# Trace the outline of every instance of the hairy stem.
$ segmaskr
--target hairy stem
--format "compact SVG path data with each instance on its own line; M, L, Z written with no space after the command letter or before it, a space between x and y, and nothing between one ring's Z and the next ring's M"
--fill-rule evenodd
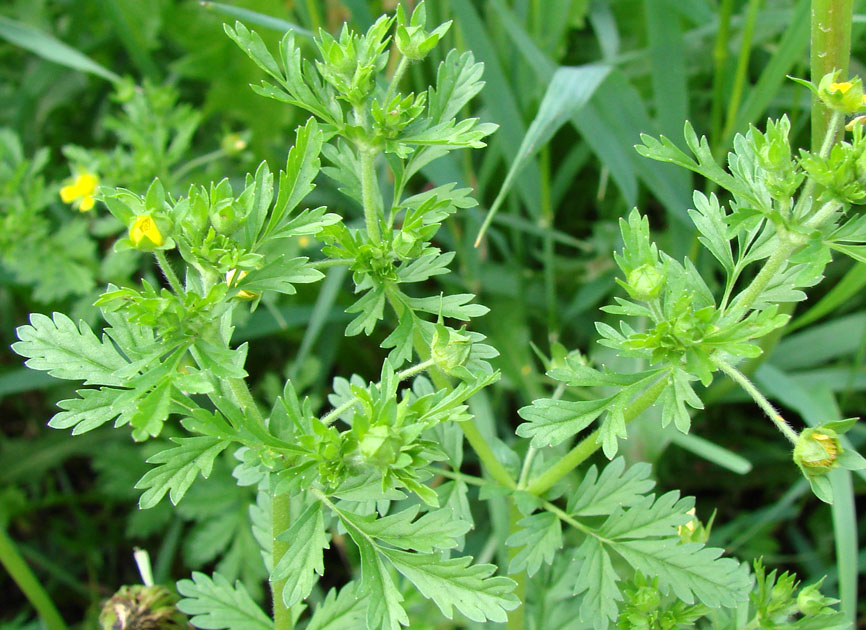
M383 216L383 204L378 184L375 168L376 151L367 147L361 147L360 152L362 199L366 228L370 241L375 245L381 244L380 220Z
M154 250L154 254L159 265L169 284L174 292L180 296L183 292L183 285L167 258L164 250Z
M722 359L714 356L713 363L749 394L761 408L770 419L792 444L796 444L799 436L797 432L790 426L772 405L745 375Z
M406 57L402 56L391 79L385 95L382 102L382 107L388 107L390 101L396 92L400 82L408 67L409 63Z
M596 430L582 440L564 456L544 472L529 483L526 490L531 493L537 495L542 494L582 463L602 446L599 441L600 430ZM654 403L668 384L669 375L665 374L634 399L624 410L625 423L631 422Z
M0 563L27 598L48 630L67 630L67 627L50 597L19 553L15 544L6 531L5 527L0 526Z
M272 538L272 556L273 567L277 564L288 550L291 542L278 540L278 536L288 530L291 524L291 506L290 495L286 493L273 497ZM274 630L293 630L294 625L291 610L284 604L283 591L287 578L271 582L271 587L273 603Z

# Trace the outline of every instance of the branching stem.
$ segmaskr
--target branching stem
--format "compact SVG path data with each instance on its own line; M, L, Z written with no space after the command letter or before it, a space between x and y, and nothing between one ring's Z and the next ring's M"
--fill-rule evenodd
M544 472L529 483L526 490L531 493L537 495L542 494L582 463L602 446L599 441L600 430L596 430L582 440L563 457ZM656 401L668 384L669 374L666 373L634 399L626 408L624 412L625 423L631 422Z
M760 391L754 385L748 378L733 366L729 364L718 356L712 358L714 364L748 393L762 409L769 418L783 434L792 444L796 444L798 438L798 434L784 419Z

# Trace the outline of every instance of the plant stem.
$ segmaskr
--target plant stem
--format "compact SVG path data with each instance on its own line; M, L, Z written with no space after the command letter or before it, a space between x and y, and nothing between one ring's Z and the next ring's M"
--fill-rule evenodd
M556 483L563 478L599 449L601 445L598 440L601 430L596 430L581 441L564 456L544 472L529 483L526 490L534 495L541 495ZM627 424L636 418L656 401L668 384L669 374L665 374L634 399L624 411L624 419Z
M719 357L715 356L712 359L714 364L738 384L750 395L787 439L793 444L797 442L799 435L784 419L772 405L754 385L747 377L734 367Z
M511 576L516 582L514 593L520 601L518 607L508 613L507 630L524 630L525 626L526 610L526 587L527 575L525 570ZM509 534L514 534L518 529L518 524L522 516L516 504L516 497L512 495L509 505ZM509 562L521 551L516 547L510 547L508 551Z
M288 550L291 542L278 540L278 536L288 530L291 524L291 499L290 494L286 493L278 496L273 496L272 501L273 514L272 519L272 566L276 566L281 559ZM287 579L271 582L273 604L274 630L293 630L294 624L290 608L285 605L283 599L283 590Z
M154 254L161 269L173 291L180 296L183 292L183 286L167 258L164 250L156 249L158 250L154 250Z
M48 630L67 630L67 627L50 597L24 560L18 551L14 542L9 536L5 528L0 525L0 562L31 604Z
M474 418L459 423L461 430L481 462L484 468L496 482L508 489L516 489L516 483L497 457L475 423ZM440 389L451 390L451 385L447 375L435 369L430 371L430 376L435 386ZM425 360L429 359L431 352L420 337L416 336L413 342L416 354L421 358ZM386 291L389 302L399 318L407 307L401 304L391 293Z
M733 313L726 316L738 319L748 311L775 275L785 264L790 256L798 246L790 241L780 239L777 248L764 264L761 270L748 286L735 300Z
M810 68L811 80L816 86L824 75L835 70L840 70L842 79L847 77L850 56L851 30L853 14L853 0L811 0L811 53ZM811 147L815 150L820 146L830 126L831 112L813 95L812 111ZM836 132L832 136L835 141Z
M272 495L272 543L273 567L277 564L291 543L277 540L278 535L289 529L291 523L290 494L284 494L277 496ZM249 414L264 427L265 421L244 379L240 378L223 379L228 386L230 392L245 413ZM282 594L285 580L271 582L271 588L273 604L274 630L293 630L293 621L290 609L284 605Z
M346 401L321 418L322 423L328 425L335 421L339 416L359 402L359 398L353 397ZM398 381L402 381L431 367L436 363L433 359L429 359L400 372L395 375Z
M381 244L381 236L379 222L383 215L383 205L375 169L375 159L378 152L368 147L360 147L360 153L362 201L367 232L371 242L375 245Z
M397 89L402 78L405 72L408 67L409 63L406 57L402 56L391 79L383 100L382 105L384 107L388 107L389 103Z

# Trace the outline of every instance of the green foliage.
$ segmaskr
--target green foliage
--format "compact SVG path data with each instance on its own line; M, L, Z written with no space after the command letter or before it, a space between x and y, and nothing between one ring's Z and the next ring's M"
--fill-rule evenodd
M95 461L101 484L117 499L141 498L131 535L166 531L158 559L158 581L168 582L178 549L188 570L215 564L213 578L197 572L177 583L182 610L198 628L306 630L476 628L489 622L535 628L843 628L852 612L850 593L839 612L816 584L797 591L796 578L722 556L737 522L713 537L694 515L695 501L676 490L651 492L668 467L628 461L658 458L668 443L694 446L696 439L670 436L711 430L702 410L714 399L720 370L752 397L794 447L794 459L820 499L830 502L848 478L827 476L866 465L850 443L838 437L853 421L794 431L745 375L785 329L793 305L823 278L835 252L866 261L866 224L852 206L865 199L863 127L855 123L850 141L832 143L843 119L837 114L821 149L795 152L798 122L785 116L711 144L685 123L685 151L671 140L644 135L639 154L695 172L716 189L693 193L691 180L625 154L622 144L656 124L666 133L685 116L686 67L678 62L664 75L658 44L683 49L683 23L702 25L713 19L704 5L680 8L662 25L658 7L646 11L651 81L631 83L634 66L619 51L620 8L554 0L525 7L527 31L507 2L495 1L484 25L472 2L451 5L458 22L428 26L426 17L445 18L434 2L373 19L365 3L352 2L353 22L342 22L337 1L324 19L310 2L290 21L216 3L211 8L285 33L278 43L238 22L224 30L266 77L252 89L286 108L295 125L293 143L275 117L253 121L269 133L256 149L291 146L279 175L263 160L241 176L232 160L247 166L246 133L228 133L198 158L214 135L213 102L195 108L179 99L190 92L160 80L149 23L132 2L109 8L131 60L152 79L115 81L121 112L98 119L111 141L63 148L74 175L59 188L61 199L86 215L58 216L53 169L44 149L27 156L15 132L0 131L3 265L41 301L84 295L71 316L33 314L13 346L30 368L84 384L48 423L100 444L111 422L145 445L104 450ZM583 228L586 212L556 217L576 176L595 154L603 174L589 240L580 241L555 225ZM608 172L630 206L640 178L678 222L659 233L657 220L604 194ZM480 204L504 175L482 233L514 187L529 218L503 213L480 250L471 249ZM214 91L239 54L213 63L217 43L171 67L182 75L195 65ZM570 42L588 18L604 54L627 70L586 62ZM456 149L481 147L498 126L475 117L485 64L490 83L482 114L505 124L479 165ZM859 109L862 94L824 81L818 91L832 108ZM547 331L551 356L533 345L550 378L535 373L529 346L537 331ZM232 82L226 104L250 124L256 116ZM581 134L565 153L553 133L568 120ZM634 85L652 84L656 110L652 121ZM2 491L0 521L15 518L16 497ZM620 286L594 326L586 314L613 289ZM600 341L586 357L566 345L585 343L594 329ZM271 588L273 619L259 606L265 577ZM437 44L465 41L475 50L439 52ZM524 422L505 439L514 401ZM612 462L577 470L598 449ZM73 55L67 65L94 71L96 63ZM760 528L771 509L758 513L745 531ZM741 422L736 449L754 438ZM50 55L64 48L45 34ZM92 290L108 283L91 310ZM259 81L251 65L239 77ZM764 460L781 450L768 441ZM338 289L351 276L352 295ZM853 372L847 388L862 388ZM731 144L725 168L717 161Z

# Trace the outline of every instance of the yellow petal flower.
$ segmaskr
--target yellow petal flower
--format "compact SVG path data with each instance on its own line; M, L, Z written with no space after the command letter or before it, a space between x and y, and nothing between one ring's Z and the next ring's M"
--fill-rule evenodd
M149 216L139 216L132 225L129 230L129 236L134 246L138 247L142 245L146 246L150 245L158 247L163 245L164 241L163 237L153 219Z
M90 210L94 207L95 201L95 197L88 195L82 199L78 207L80 212L85 212Z
M91 210L94 206L95 200L93 196L97 189L99 184L98 176L92 173L86 172L81 172L70 183L62 187L60 191L61 200L65 203L70 203L83 212Z
M848 81L843 82L834 82L830 84L829 89L832 92L840 91L843 94L847 93L852 86L852 82Z

